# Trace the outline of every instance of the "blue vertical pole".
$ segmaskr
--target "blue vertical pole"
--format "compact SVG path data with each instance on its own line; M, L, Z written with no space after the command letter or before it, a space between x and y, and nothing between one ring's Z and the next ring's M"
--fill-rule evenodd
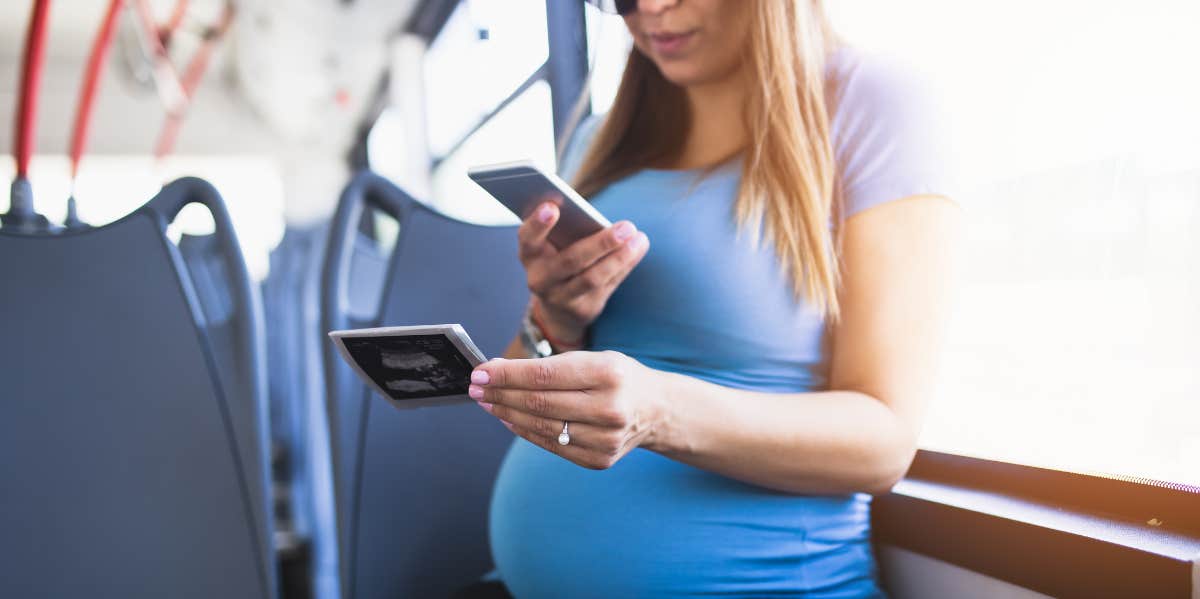
M566 130L571 124L572 113L581 94L588 74L588 57L584 3L580 0L546 0L549 57L548 62L548 82L551 89L553 122L556 145L560 144L564 136L571 132Z

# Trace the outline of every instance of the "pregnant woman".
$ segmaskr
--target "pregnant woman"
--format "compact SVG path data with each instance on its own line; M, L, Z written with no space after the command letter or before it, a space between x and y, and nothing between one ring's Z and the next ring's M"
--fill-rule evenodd
M518 435L503 462L490 511L491 547L501 582L516 598L730 596L879 597L869 537L870 496L892 488L909 466L932 383L948 301L959 209L945 195L941 150L932 142L935 123L914 82L900 71L837 44L818 0L643 0L601 3L621 12L635 42L613 108L604 118L581 125L563 162L577 189L616 225L559 251L545 241L559 214L549 202L529 216L519 230L520 253L533 295L523 334L508 350L507 358L530 358L527 347L544 338L555 354L537 359L499 359L483 364L472 375L471 397Z

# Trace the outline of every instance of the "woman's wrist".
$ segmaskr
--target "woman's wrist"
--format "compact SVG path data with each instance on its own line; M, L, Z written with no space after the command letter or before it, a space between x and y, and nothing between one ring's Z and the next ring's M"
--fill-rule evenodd
M681 403L678 398L687 394L686 388L690 379L685 376L642 366L653 380L649 386L649 392L642 395L647 403L645 410L647 417L650 433L641 445L644 448L666 456L680 455L688 452L688 444L682 430L679 407Z
M531 300L529 311L530 321L541 330L542 335L551 345L555 349L561 351L570 351L583 349L585 342L585 333L583 328L563 326L547 315L545 309L535 295Z

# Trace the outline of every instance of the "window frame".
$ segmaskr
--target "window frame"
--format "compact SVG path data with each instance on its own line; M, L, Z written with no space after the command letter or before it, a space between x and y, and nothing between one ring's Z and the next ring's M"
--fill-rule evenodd
M576 107L585 114L590 113L590 101L582 96L588 74L588 50L584 3L558 0L546 0L548 59L526 77L513 91L470 127L450 148L444 155L432 157L430 168L434 169L452 155L471 137L514 100L536 83L545 80L550 87L555 148L561 148L565 137L569 136ZM435 41L454 11L463 0L420 0L405 29L424 38L429 46Z
M1197 597L1200 592L1200 488L1154 480L1068 472L920 449L906 477L888 494L875 498L872 513L874 543L896 546L1027 588L1058 597L1137 596Z

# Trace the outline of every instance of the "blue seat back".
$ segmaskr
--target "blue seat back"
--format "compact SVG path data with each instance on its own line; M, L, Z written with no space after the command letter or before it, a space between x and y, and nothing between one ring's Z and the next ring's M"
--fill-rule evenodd
M290 227L270 257L271 271L263 286L264 311L267 323L268 374L273 443L283 454L276 476L277 490L285 493L291 530L300 542L308 542L308 563L304 581L294 581L318 599L338 598L336 526L334 516L322 353L327 337L319 332L319 290L328 226L324 224L305 227Z
M261 314L228 215L217 192L204 181L188 178L171 183L141 209L107 226L53 235L23 235L0 229L0 369L0 485L0 565L0 596L225 597L273 597L275 584L267 495ZM205 204L217 225L213 245L201 252L212 270L188 272L179 249L165 235L167 224L189 203Z
M328 342L325 354L339 539L341 583L346 597L444 597L492 569L487 534L487 509L496 473L513 435L474 404L401 411L372 395L342 362ZM487 357L499 356L516 333L528 297L523 270L517 258L516 227L486 227L464 223L436 213L377 175L361 172L345 189L332 224L324 271L323 330L397 325L461 323ZM373 251L358 229L365 209L385 212L400 223L400 234L389 256Z
M256 533L261 536L259 544L271 546L274 524L270 502L270 429L265 326L259 289L250 282L236 239L230 229L230 236L217 232L203 236L183 235L178 245L187 278L191 281L203 319L203 329L210 347L217 375L232 410L236 411L233 421L246 472L257 483L250 487L256 522L264 523Z

